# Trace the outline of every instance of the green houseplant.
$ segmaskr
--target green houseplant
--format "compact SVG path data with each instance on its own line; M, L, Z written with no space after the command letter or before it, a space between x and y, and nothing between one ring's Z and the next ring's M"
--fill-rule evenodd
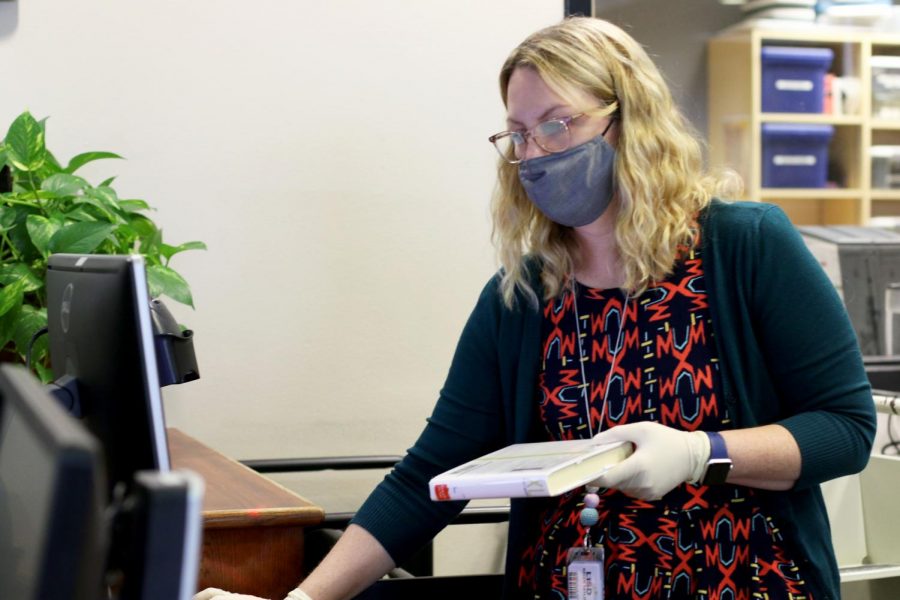
M95 186L76 174L81 167L96 160L122 158L115 153L91 151L76 155L63 166L45 146L46 119L39 121L26 111L14 120L0 146L0 299L0 347L4 361L22 361L33 334L47 325L45 278L48 257L54 253L117 254L141 253L145 258L150 292L153 297L163 295L193 307L189 285L169 264L172 257L182 251L205 248L204 243L195 241L173 246L163 242L161 229L145 214L152 208L143 200L119 198L112 186L114 176ZM44 336L32 348L32 363L39 376L46 381L50 379L47 342Z

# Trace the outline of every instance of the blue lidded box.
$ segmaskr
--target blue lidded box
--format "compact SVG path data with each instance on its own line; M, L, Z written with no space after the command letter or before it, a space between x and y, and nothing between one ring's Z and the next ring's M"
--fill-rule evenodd
M824 78L833 61L833 51L829 48L763 46L762 51L762 112L773 112L822 113L824 104Z
M762 186L768 188L820 188L826 186L828 166L828 146L835 131L832 125L763 123L762 128Z

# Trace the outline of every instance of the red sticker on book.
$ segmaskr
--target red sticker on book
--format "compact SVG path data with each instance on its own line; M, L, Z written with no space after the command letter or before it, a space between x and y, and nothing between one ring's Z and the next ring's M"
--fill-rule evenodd
M449 489L447 485L443 484L439 484L435 486L435 495L438 500L445 501L450 499Z

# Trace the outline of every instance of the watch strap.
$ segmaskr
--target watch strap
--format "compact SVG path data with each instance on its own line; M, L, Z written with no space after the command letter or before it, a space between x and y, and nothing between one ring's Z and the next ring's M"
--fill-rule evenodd
M711 431L705 431L706 434L710 442L710 460L715 459L725 459L729 458L726 445L723 437L719 432Z
M720 433L707 431L706 434L710 443L710 453L705 472L700 483L703 485L719 485L725 483L727 477L732 467L732 462L728 454L727 447L723 438Z

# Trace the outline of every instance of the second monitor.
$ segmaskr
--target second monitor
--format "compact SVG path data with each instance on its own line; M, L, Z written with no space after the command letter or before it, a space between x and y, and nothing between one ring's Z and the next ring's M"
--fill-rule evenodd
M150 313L149 297L144 260L141 256L79 255L57 254L49 259L46 285L50 354L54 378L74 380L81 415L90 431L98 437L104 449L111 493L117 483L131 481L135 472L141 470L169 471L170 463Z

